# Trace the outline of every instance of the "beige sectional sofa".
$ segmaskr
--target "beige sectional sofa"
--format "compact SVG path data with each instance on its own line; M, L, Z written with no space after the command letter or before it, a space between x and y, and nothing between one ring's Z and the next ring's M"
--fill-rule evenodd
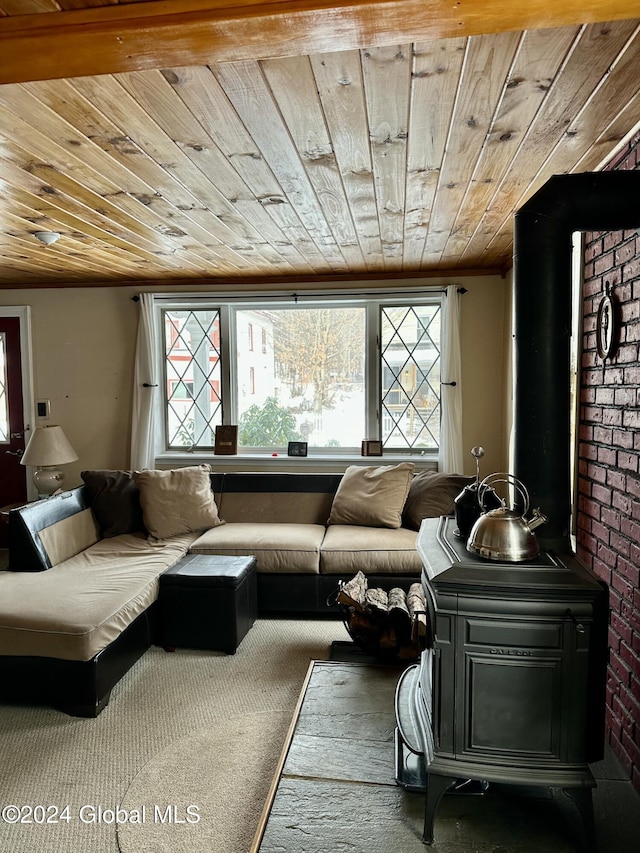
M373 585L385 587L408 584L420 577L421 563L415 544L420 518L452 510L453 496L470 480L433 474L416 474L411 463L394 466L352 466L343 474L283 474L211 473L208 466L194 466L171 472L83 472L84 486L10 512L10 571L0 573L0 700L37 700L64 707L69 713L95 717L107 703L111 688L158 636L156 605L160 575L187 554L254 555L257 561L258 605L260 614L333 614L327 600L340 581L364 570Z

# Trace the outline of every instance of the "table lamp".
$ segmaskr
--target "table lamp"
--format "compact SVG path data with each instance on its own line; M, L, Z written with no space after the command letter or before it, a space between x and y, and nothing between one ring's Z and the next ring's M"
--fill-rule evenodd
M20 460L21 464L35 466L33 481L39 495L50 496L56 491L62 488L64 475L58 466L75 461L79 458L70 444L62 428L58 425L50 425L43 427L37 427L31 437L25 451Z

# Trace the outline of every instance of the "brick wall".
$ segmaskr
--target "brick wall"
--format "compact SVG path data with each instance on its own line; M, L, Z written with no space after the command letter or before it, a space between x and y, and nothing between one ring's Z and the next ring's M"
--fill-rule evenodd
M640 791L640 325L640 231L590 233L586 235L585 263L583 351L580 406L577 551L580 558L608 583L610 591L610 657L607 688L607 739L631 777L636 788ZM603 364L597 353L595 330L598 307L607 281L619 306L620 326L619 347ZM607 165L607 169L640 169L640 133Z

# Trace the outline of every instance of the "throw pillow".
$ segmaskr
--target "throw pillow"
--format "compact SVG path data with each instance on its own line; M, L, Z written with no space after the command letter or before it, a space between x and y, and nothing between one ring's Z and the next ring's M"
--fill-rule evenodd
M402 519L402 511L408 492L414 469L413 463L404 462L394 466L365 467L361 466L348 466L336 492L332 505L328 524L345 524L375 527L400 528Z
M201 465L169 470L145 470L133 473L133 477L139 489L144 522L151 537L158 539L164 539L176 535L204 530L217 526L223 523L220 519L211 486L209 465Z
M89 470L81 472L81 477L87 488L92 508L100 529L101 537L106 538L127 533L141 532L145 531L138 488L129 471L117 470Z
M452 514L455 508L454 500L467 485L474 482L475 478L462 475L443 472L429 471L424 471L415 475L411 483L408 496L403 511L403 526L411 529L418 530L423 519L426 518Z

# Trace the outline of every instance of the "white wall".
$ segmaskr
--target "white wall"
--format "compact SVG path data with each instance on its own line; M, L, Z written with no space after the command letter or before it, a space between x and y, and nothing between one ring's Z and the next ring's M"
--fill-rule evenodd
M35 425L60 423L79 456L79 461L65 467L67 486L80 483L80 471L89 468L127 468L129 464L130 429L133 371L138 309L132 298L141 288L128 287L0 290L0 305L30 305L32 314L34 400L47 399L51 400L51 418L47 421L35 420ZM475 463L469 452L472 446L480 444L487 450L481 469L482 475L508 469L507 401L512 393L507 381L510 332L508 325L509 283L497 275L453 279L469 291L462 297L461 317L463 344L462 354L463 434L466 473L474 473ZM397 282L375 282L379 287L399 286Z

